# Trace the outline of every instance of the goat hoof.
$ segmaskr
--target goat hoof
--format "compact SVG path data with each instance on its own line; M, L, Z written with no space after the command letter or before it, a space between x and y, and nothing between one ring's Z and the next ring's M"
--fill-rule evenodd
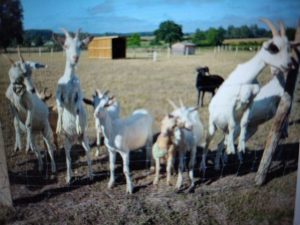
M56 173L52 173L50 176L50 180L52 180L56 178L57 176L57 174Z
M171 182L169 181L166 182L167 186L172 186Z
M90 181L92 181L93 180L95 175L92 173L88 175Z
M189 186L188 193L194 193L195 191L195 186L191 186L190 188Z
M74 179L73 177L71 178L66 178L66 184L69 186L73 183Z
M109 182L108 185L108 189L112 189L114 186L114 182Z
M129 189L128 187L126 191L128 195L129 193L130 195L133 194L133 189L135 188L131 187Z
M150 173L154 173L155 172L155 168L156 167L152 166L150 168Z

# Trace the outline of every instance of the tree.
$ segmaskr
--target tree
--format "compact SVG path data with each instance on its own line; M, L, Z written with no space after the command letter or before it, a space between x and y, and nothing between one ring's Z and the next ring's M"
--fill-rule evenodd
M23 31L23 11L22 6L20 2L20 0L1 0L0 5L0 47L4 48L5 53L7 48L13 41L14 41L18 43L21 43L23 38L22 39Z
M201 29L196 29L196 30L192 38L192 42L197 45L203 45L206 39L206 35L205 32L200 30Z
M210 45L221 45L224 39L222 31L220 31L214 28L209 28L207 32L207 43Z
M155 31L154 32L155 35L157 40L161 40L164 41L169 44L169 46L170 48L172 44L177 41L181 41L183 37L182 26L175 23L175 22L168 20L163 22L159 25L159 28Z
M140 34L136 33L135 33L127 39L127 45L130 47L139 47L141 44L141 39Z

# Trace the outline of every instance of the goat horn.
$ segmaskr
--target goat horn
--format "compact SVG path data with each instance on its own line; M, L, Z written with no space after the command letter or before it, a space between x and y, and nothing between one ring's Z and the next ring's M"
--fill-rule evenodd
M21 54L19 46L17 48L19 58L23 64L25 61Z
M109 92L109 90L106 90L103 94L103 95L107 95Z
M64 33L66 37L70 38L71 37L69 33L65 28L61 28L61 32L62 30L63 32Z
M264 23L271 29L273 37L278 36L279 36L278 32L274 25L273 25L271 21L265 18L261 18L263 19L259 19Z
M285 27L282 21L279 21L280 30L280 34L282 37L286 35Z
M14 66L15 64L15 62L9 57L5 54L1 54L7 59L8 59L8 60L11 64L12 65Z
M178 109L178 105L177 107L176 105L172 100L168 99L167 100L169 103L174 109L174 110Z
M180 97L179 102L181 107L185 107L181 98Z

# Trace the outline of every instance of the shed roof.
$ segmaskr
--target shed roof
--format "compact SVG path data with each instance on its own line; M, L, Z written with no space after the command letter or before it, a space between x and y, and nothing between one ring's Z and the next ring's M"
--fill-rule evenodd
M116 36L101 36L99 37L94 37L93 39L97 40L98 38L98 40L101 39L111 39L122 38L124 37Z
M184 41L185 42L178 42L173 44L172 46L175 46L177 45L180 46L178 45L183 46L181 45L186 46L197 46L193 43Z

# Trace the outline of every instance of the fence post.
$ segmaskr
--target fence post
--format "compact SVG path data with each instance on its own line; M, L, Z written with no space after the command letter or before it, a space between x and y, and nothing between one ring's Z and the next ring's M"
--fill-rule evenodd
M8 175L6 158L5 154L4 143L2 132L2 127L0 122L0 202L2 205L11 207L13 206L12 201L11 193L10 188L10 184Z
M235 55L237 55L238 51L238 46L236 46L235 49Z
M155 51L153 51L153 62L156 62L157 60L157 52Z

